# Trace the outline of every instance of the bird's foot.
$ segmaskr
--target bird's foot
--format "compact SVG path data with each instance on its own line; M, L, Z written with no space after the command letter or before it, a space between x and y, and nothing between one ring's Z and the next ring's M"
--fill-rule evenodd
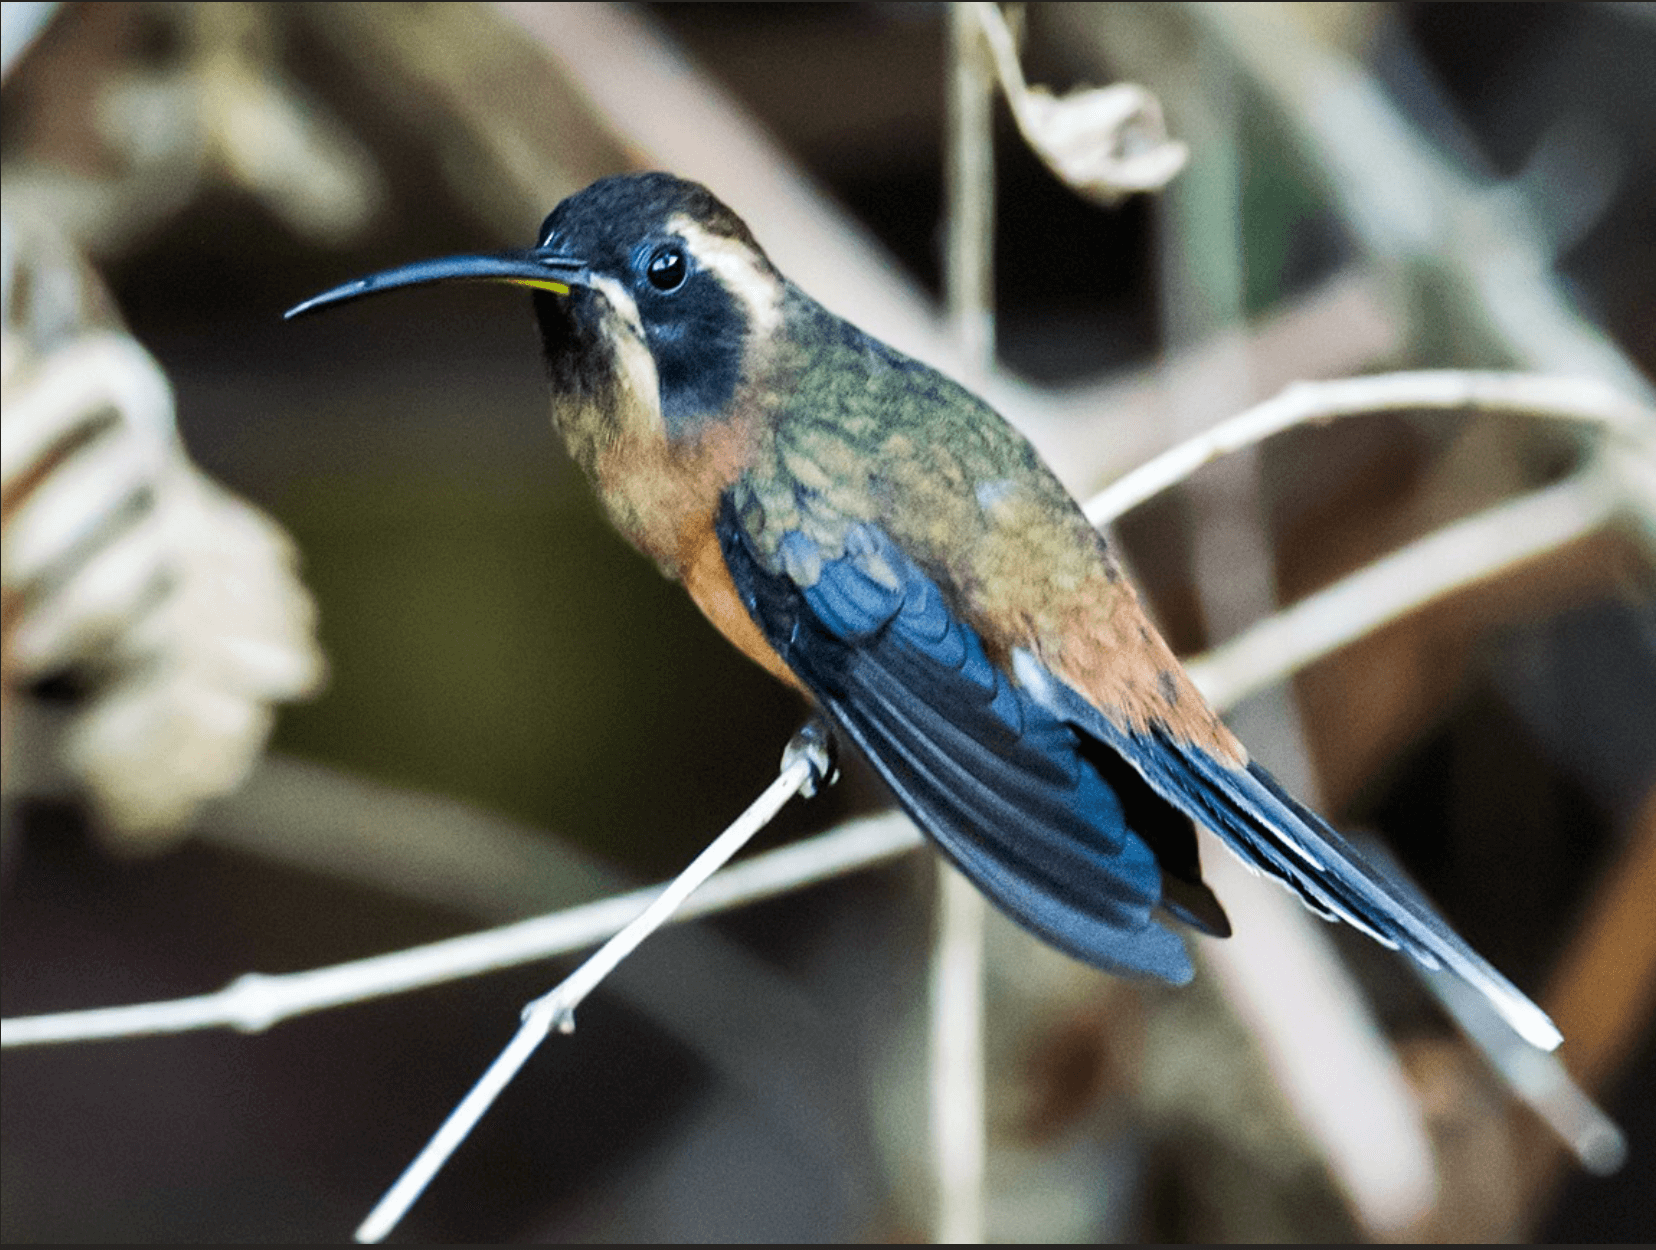
M837 765L837 746L831 728L821 719L813 715L791 738L782 755L781 768L785 771L801 760L808 764L811 772L799 790L803 797L812 798L824 787L834 784L839 776Z

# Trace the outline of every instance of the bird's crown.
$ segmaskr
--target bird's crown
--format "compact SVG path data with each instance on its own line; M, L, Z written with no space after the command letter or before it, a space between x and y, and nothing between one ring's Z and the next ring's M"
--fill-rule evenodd
M538 250L581 257L592 269L613 271L628 264L639 245L662 238L688 222L712 237L735 241L763 261L764 254L743 220L702 185L660 172L607 176L559 203L543 222L539 236Z

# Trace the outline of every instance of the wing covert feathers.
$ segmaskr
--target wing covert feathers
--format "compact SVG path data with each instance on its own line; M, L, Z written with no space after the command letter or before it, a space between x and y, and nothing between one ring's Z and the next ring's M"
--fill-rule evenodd
M847 532L843 554L825 560L803 535L788 535L781 563L816 572L810 585L764 567L729 506L720 513L719 534L733 578L765 636L811 691L836 728L860 747L917 821L977 886L1021 924L1078 958L1113 971L1154 975L1180 984L1193 973L1182 943L1154 914L1162 899L1162 871L1150 846L1126 823L1121 803L1096 771L1082 763L1076 732L1023 693L988 656L977 633L953 615L939 589L876 526L856 525Z

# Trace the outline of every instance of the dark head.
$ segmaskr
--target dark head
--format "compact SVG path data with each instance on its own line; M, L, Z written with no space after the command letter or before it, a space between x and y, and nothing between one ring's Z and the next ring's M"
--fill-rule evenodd
M313 297L286 313L291 317L343 301L400 287L456 280L500 281L532 288L550 376L556 396L578 403L608 405L618 387L654 414L667 438L679 438L728 408L742 378L752 342L775 331L784 284L740 218L702 186L661 172L604 178L560 203L544 221L537 246L527 251L424 261L376 274Z

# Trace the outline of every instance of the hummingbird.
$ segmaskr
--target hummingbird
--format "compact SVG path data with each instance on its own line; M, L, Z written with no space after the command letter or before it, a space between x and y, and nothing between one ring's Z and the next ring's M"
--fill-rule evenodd
M1246 865L1279 881L1320 917L1343 921L1430 968L1447 967L1480 991L1522 1037L1548 1050L1562 1038L1547 1016L1455 933L1409 885L1370 866L1342 836L1275 782L1208 706L1152 623L1107 543L1025 438L974 393L831 313L779 273L742 219L704 187L663 172L608 176L559 203L529 250L419 261L346 283L296 305L287 318L398 288L466 279L530 288L550 382L552 422L621 534L685 588L711 623L752 660L805 695L838 736L859 748L920 828L983 893L1023 927L1070 955L1110 972L1187 983L1194 971L1175 923L1222 938L1231 924L1202 875L1193 820L1211 829Z

